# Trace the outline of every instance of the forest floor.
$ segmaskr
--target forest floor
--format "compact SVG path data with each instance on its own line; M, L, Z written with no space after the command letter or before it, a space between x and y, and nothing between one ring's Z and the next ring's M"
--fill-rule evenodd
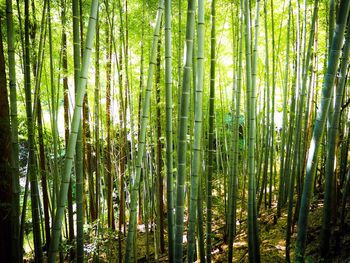
M323 208L321 199L315 199L310 210L309 223L307 241L307 263L317 262L342 263L350 262L350 213L348 213L345 226L341 234L337 224L331 228L332 235L336 240L331 239L331 253L328 260L321 259L319 253ZM259 225L261 262L271 263L286 262L285 257L285 239L287 224L287 213L286 209L282 211L281 217L277 220L276 215L276 207L272 207L271 209L263 210L259 218ZM224 234L224 217L220 216L217 210L213 217L212 262L227 262L227 255L228 247L225 241ZM246 215L243 212L241 224L237 224L237 234L234 241L233 262L248 262L248 253ZM113 239L105 239L100 246L100 253L104 254L103 258L109 258L108 262L118 262L118 247L117 236ZM137 252L138 262L147 262L146 256L146 235L144 225L139 225L138 229L137 246ZM148 235L149 253L150 257L149 262L156 262L154 250L154 233L152 230ZM291 243L291 258L294 259L294 246L296 235L296 226L295 225ZM158 255L158 262L168 262L168 255L166 250L165 253ZM350 208L349 203L348 204L347 211ZM110 248L104 252L103 252L106 248ZM125 248L123 244L123 252Z
M306 262L310 263L314 262L345 263L350 263L350 212L347 216L342 234L337 224L331 227L332 236L336 238L330 240L330 256L326 261L320 257L320 239L323 210L323 200L319 199L315 199L310 209L308 233L307 238ZM283 209L281 217L277 220L276 215L276 206L261 212L259 219L259 225L261 262L271 263L286 262L285 257L285 238L287 226L287 210ZM227 257L228 247L224 239L224 217L216 215L213 219L214 224L213 228L214 232L212 243L213 244L212 255L212 262L227 262ZM237 224L237 234L234 241L233 256L233 262L248 262L248 253L246 215L243 214L241 224ZM138 262L147 262L144 256L145 239L144 234L140 232L139 247L139 258ZM296 225L294 229L291 242L291 259L294 259L294 247L296 236ZM167 252L159 256L159 262L168 262ZM151 253L151 262L155 262L154 253ZM347 212L350 208L348 201Z
M310 209L308 231L307 240L306 261L310 263L313 262L341 263L350 262L350 214L348 213L345 226L341 234L337 224L331 227L332 236L337 238L337 240L331 240L330 257L326 260L320 258L320 238L323 210L323 200L318 200L314 201ZM286 244L285 240L287 225L287 209L282 210L282 216L277 220L276 215L277 206L267 210L263 210L259 218L259 230L261 262L271 263L286 262L285 257ZM238 233L234 241L233 262L248 262L247 228L246 221L244 221L238 228ZM228 247L222 240L224 234L216 232L217 245L213 253L213 262L227 262L227 253ZM294 226L291 244L291 259L294 259L294 247L296 236L296 226ZM349 212L349 205L347 208Z
M307 239L306 262L311 263L315 262L344 263L350 262L350 213L347 213L344 229L341 234L338 224L331 225L331 236L336 238L331 239L331 253L328 260L321 259L319 251L323 209L323 200L320 198L315 198L310 208L308 234ZM285 240L287 221L287 210L282 210L282 216L277 220L276 215L276 207L274 206L270 209L262 210L259 219L259 230L261 262L271 263L286 262L285 257ZM117 232L104 229L100 229L100 237L96 240L96 226L88 226L84 231L87 233L85 243L85 250L87 262L96 262L96 254L98 254L99 262L118 262L118 257L119 245ZM227 262L227 255L228 247L225 241L224 234L225 217L221 216L225 211L218 211L224 208L216 206L213 217L212 262ZM234 241L233 256L233 262L248 262L247 225L246 214L239 215L237 216L241 218L237 224L237 234ZM149 231L148 236L148 246L150 258L147 261L146 256L147 247L145 227L142 224L138 226L137 245L137 257L139 262L156 262L154 250L154 231ZM163 254L158 253L158 262L168 262L168 254L166 250ZM291 242L291 258L294 259L294 245L296 236L295 227ZM25 262L32 262L33 257L33 253L27 253ZM124 254L126 237L122 237L122 251ZM62 249L66 251L73 247L66 246ZM347 206L347 211L350 211L350 205L348 201ZM66 258L63 262L70 262ZM167 244L165 246L167 250Z

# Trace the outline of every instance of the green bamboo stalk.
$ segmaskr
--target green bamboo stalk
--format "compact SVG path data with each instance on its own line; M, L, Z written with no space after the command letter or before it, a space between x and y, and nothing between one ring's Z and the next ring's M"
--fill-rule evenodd
M29 29L29 1L27 0L25 2L25 63L24 61L25 89L26 108L27 120L28 138L29 146L29 170L31 190L32 222L33 220L33 231L35 251L35 262L42 262L43 260L42 246L40 226L39 201L38 186L36 170L35 144L34 141L34 128L32 107L31 90L30 63L30 58Z
M294 141L293 157L294 158L290 159L291 165L291 173L289 178L288 187L288 215L287 219L286 242L286 261L290 263L290 250L291 236L293 213L293 205L295 184L296 170L299 161L298 154L300 146L300 137L301 131L296 128L298 125L300 129L299 123L302 119L303 110L301 112L300 107L304 105L301 103L304 98L300 98L301 86L300 82L301 62L300 63L301 57L301 48L300 17L300 5L299 0L297 2L297 12L296 39L296 49L295 80L295 93L293 94L293 98L295 102L296 119Z
M132 255L134 238L136 237L136 226L138 194L141 172L141 165L142 163L145 145L146 130L149 117L150 101L151 92L152 88L152 84L154 69L156 64L157 46L159 37L161 20L163 12L164 6L164 0L159 0L157 13L156 24L154 28L154 33L151 52L146 91L143 103L142 115L142 119L140 127L140 135L138 144L138 148L136 164L136 169L132 186L131 191L130 216L128 230L126 251L125 258L125 262L130 262Z
M96 183L95 188L96 186L95 207L96 219L98 219L100 214L100 195L99 197L100 189L100 151L100 133L99 116L100 102L99 104L100 98L100 45L99 40L100 42L99 34L100 36L99 23L96 24L96 34L95 45L96 49L95 54L95 64L96 72L95 79L94 102L94 114L95 136L95 141L96 163ZM98 19L96 20L99 22L99 11L97 14Z
M297 85L300 87L300 100L302 104L297 110L298 112L297 127L298 125L298 119L302 118L301 122L307 123L308 117L304 108L308 108L307 102L305 106L306 93L311 93L307 89L307 81L309 77L310 60L312 53L310 53L314 43L315 25L316 24L312 24L310 30L310 37L308 46L308 50L306 52L306 16L307 2L308 1L304 0L304 10L303 29L303 33L301 42L302 52L302 61L300 75L300 84ZM303 177L302 174L305 158L303 154L307 144L307 136L302 136L297 133L296 135L301 136L301 138L297 138L299 141L295 148L297 152L295 156L296 160L295 165L293 165L293 170L296 164L296 170L297 192L298 195L296 207L296 213L294 214L293 225L295 225L296 219L298 215L300 205L301 191L301 181ZM314 15L313 19L317 19L318 5L318 1L314 3ZM306 134L306 132L303 128L301 123L300 128L295 129L302 134ZM305 115L304 119L302 115Z
M190 195L191 197L189 215L188 246L187 254L188 262L193 262L195 253L195 234L197 218L198 193L199 183L200 163L202 147L201 145L202 127L202 99L204 75L204 0L198 0L198 46L197 61L196 84L195 88L196 92L195 96L194 125L194 131L193 154L191 170L191 184Z
M195 18L195 0L189 0L188 5L186 31L186 40L185 47L186 53L185 66L183 72L181 103L179 114L178 135L178 147L177 180L176 203L175 222L176 226L175 233L175 255L174 262L182 262L183 250L182 246L184 225L184 186L186 174L186 160L187 138L188 116L190 93L191 70L192 66L193 42Z
M318 0L314 1L314 7L311 27L310 28L310 34L307 53L302 71L302 80L300 93L300 97L298 102L297 111L296 133L295 136L295 146L293 160L293 165L292 172L289 185L289 193L288 216L287 223L286 254L286 260L290 261L289 251L291 234L292 222L292 214L293 204L294 190L295 178L300 178L300 169L296 167L301 165L301 161L300 156L302 155L301 151L302 129L303 114L305 103L305 97L306 93L308 72L311 56L312 44L313 46L315 31L315 25L318 12ZM297 84L298 87L298 81Z
M276 74L276 53L275 38L274 19L274 15L273 0L270 1L271 7L271 23L272 45L272 91L271 98L272 96L271 107L271 112L270 135L270 139L271 143L270 148L271 153L270 154L270 174L269 191L269 195L268 208L271 209L272 203L272 197L273 191L272 192L273 181L274 177L275 179L274 166L275 148L274 144L275 126L274 118L275 114L275 108Z
M111 70L112 60L111 62L112 56L112 39L111 35L112 27L112 23L108 20L105 31L107 51L106 54L106 61L107 59L106 66L106 131L107 134L106 139L106 146L107 150L106 157L106 185L107 189L106 193L107 197L107 217L108 227L112 229L116 228L115 227L114 222L114 214L112 204L112 186L113 182L112 159L112 149L111 145L112 145L111 135L112 131L111 124ZM121 203L120 212L123 211L124 202L123 195L121 195ZM108 3L106 1L106 9L108 18L109 18Z
M238 68L236 88L235 95L235 105L233 125L233 139L232 146L233 152L232 156L233 160L233 166L231 171L232 175L232 189L230 194L231 196L231 204L229 208L228 235L228 244L229 248L228 255L228 262L231 263L233 254L233 239L236 234L236 217L238 190L239 156L239 122L241 94L242 80L242 66L243 34L243 1L240 1L239 14L239 21L238 58Z
M293 152L292 153L293 140L295 132L294 133L295 123L296 102L295 95L295 90L296 74L294 73L295 69L295 67L292 74L293 75L293 79L291 87L291 93L290 98L291 96L290 110L288 128L289 131L288 134L286 153L286 155L284 167L285 167L284 172L285 181L284 192L283 201L284 199L284 205L286 201L287 201L289 192L290 176L291 171L290 167L292 166L292 160L291 156Z
M64 112L65 126L65 132L67 140L66 141L66 147L68 143L69 129L68 123L69 121L69 113L68 115L69 107L69 102L68 98L69 94L68 85L68 66L67 45L66 22L66 4L64 0L61 0L61 15L62 31L61 35L62 39L62 47L61 51L62 55L62 65L63 73L62 80L64 96L64 106L65 114ZM68 228L69 232L68 234L70 243L73 243L74 237L73 207L72 181L70 178L70 181L68 191ZM52 61L52 51L51 26L51 22L49 23L50 47L50 61ZM52 81L51 86L53 86L53 63L50 63L50 74L52 75L51 80ZM74 250L70 248L70 258L74 258Z
M76 224L77 233L76 240L76 258L78 263L84 262L83 232L84 216L83 193L83 164L82 157L83 159L82 144L82 132L81 121L80 121L77 138L76 147L75 165L76 179L76 211L77 215ZM80 17L79 4L78 0L73 0L72 3L73 43L73 50L74 72L74 80L75 92L77 92L78 87L79 83L80 61L80 34L79 29Z
M39 153L39 157L41 181L43 197L44 214L45 224L45 240L46 242L45 246L48 246L50 243L50 226L49 203L49 197L47 187L47 174L48 172L46 168L46 161L44 144L43 125L42 116L41 101L40 96L37 101L37 115L38 131Z
M45 14L46 8L46 1L44 1L41 23L41 30L39 46L38 53L31 51L29 56L34 58L32 60L33 70L33 74L35 82L34 87L34 94L33 99L34 103L29 107L32 107L31 116L31 121L33 124L33 131L32 135L34 144L35 146L35 119L38 111L37 107L39 100L40 85L41 67L44 52L42 52L43 48L43 33L45 30L45 25L46 18ZM41 239L45 237L45 233L42 220L42 209L40 201L38 178L37 176L40 169L37 167L36 148L33 151L32 156L35 156L34 164L33 166L35 170L35 176L34 180L36 180L36 193L37 197L38 221L39 228L41 228L40 235L40 247L42 243ZM31 3L32 13L32 18L31 22L33 26L31 27L30 34L30 39L32 42L32 48L36 43L36 28L35 7L35 3L33 2ZM40 134L39 137L39 144L41 144L40 139ZM38 238L34 237L34 242ZM39 261L42 259L35 259ZM31 197L32 200L32 194Z
M172 123L172 59L171 19L171 0L165 0L165 66L165 77L166 99L166 156L167 190L167 203L168 237L168 247L169 261L173 263L174 257L174 195L173 152L173 138L172 134L173 130Z
M40 86L41 80L42 66L44 58L44 51L43 53L45 42L44 40L46 36L46 22L49 22L50 17L46 15L46 11L49 11L48 6L46 7L47 1L44 1L43 6L40 27L40 35L39 39L38 52L33 52L33 61L32 59L34 82L34 93L33 114L34 122L35 124L37 113L37 107L40 94ZM36 45L36 29L37 25L36 19L33 13L33 22L32 28L30 34L31 41L33 46ZM35 13L35 6L33 1L32 4L32 12Z
M183 61L182 52L182 0L178 0L178 38L177 57L177 79L178 83L177 88L177 98L178 96L177 103L177 112L180 112L181 104L181 95L180 97L182 86L181 78L182 64L182 59ZM177 123L179 123L180 118L180 114L177 115L178 119ZM176 128L179 129L179 127Z
M81 117L81 110L86 88L88 70L91 54L93 39L95 34L96 20L98 5L98 0L92 0L91 5L90 15L86 39L84 55L82 63L76 96L76 103L74 108L74 112L71 125L71 131L69 139L64 167L58 201L58 204L54 219L54 226L52 232L52 242L50 246L48 262L53 263L55 262L58 249L61 232L62 222L70 178L71 171L79 129Z
M329 59L331 50L332 40L334 32L335 25L336 11L336 1L333 0L329 0L328 11L328 28L327 44L327 52L324 57ZM327 130L326 135L330 131L331 121L333 113L333 107L330 107L327 114ZM328 143L327 152L327 156L328 154L328 150L329 152L330 148ZM324 66L325 64L326 66L327 61L325 58ZM333 98L333 93L332 95L332 100Z
M228 262L232 262L233 243L234 229L233 222L233 218L236 214L233 210L233 188L234 166L234 153L235 143L236 134L234 133L235 123L235 97L237 85L237 74L235 74L237 70L238 60L236 58L238 51L235 43L237 34L239 36L238 29L240 23L238 19L238 27L236 22L236 17L239 17L239 8L237 8L237 12L238 13L234 14L233 7L233 3L231 3L230 8L231 17L232 37L232 59L233 63L232 67L233 79L232 90L231 113L232 129L230 130L232 139L230 145L230 152L229 159L227 163L229 166L228 187L227 204L228 206L226 216L226 228L228 244ZM226 207L226 199L225 200L225 209ZM238 39L237 43L239 43L239 37L237 39ZM237 27L237 33L235 32ZM224 196L226 197L226 192ZM239 44L236 45L239 46Z
M18 132L17 109L17 102L16 79L15 59L14 36L13 17L12 4L12 0L6 0L7 41L8 47L8 59L9 81L10 103L11 136L11 150L12 156L11 160L12 178L12 199L11 222L11 229L12 237L11 241L12 251L12 258L11 258L13 262L19 262L20 251L19 240L19 209L20 211L19 202L20 197L19 172L19 155Z
M163 194L163 186L162 165L163 167L162 159L161 130L161 119L160 96L160 82L161 74L160 70L161 66L161 38L158 39L157 54L156 77L155 76L156 88L155 101L157 106L156 107L156 120L155 124L156 134L155 157L155 164L156 170L155 177L155 196L156 210L157 218L156 216L157 232L157 236L159 239L159 250L160 254L164 253L165 249L164 238L164 216L163 209L164 211ZM162 22L161 25L162 28Z
M251 53L251 31L250 10L249 1L244 1L245 34L246 58L246 74L248 117L248 244L249 262L260 262L260 256L258 238L257 213L256 203L255 160L256 129L256 90L255 86L256 78L256 62L257 56ZM254 49L256 51L258 34L256 33L255 45ZM257 10L259 10L258 7L258 0L257 5ZM260 15L257 11L256 15Z
M53 168L53 178L52 201L52 213L53 215L56 209L58 193L59 175L58 150L59 152L58 146L59 148L59 140L57 124L58 98L58 96L56 96L57 93L55 87L53 79L51 83L51 99L51 115L50 115L52 135L53 139L53 152L54 158L53 163L54 161ZM47 22L50 26L50 22L51 18L49 14L47 17ZM51 29L49 27L49 38L51 39L50 34ZM49 11L49 2L48 4L48 13ZM52 58L52 53L51 56Z
M207 262L210 263L211 261L211 248L212 246L211 241L212 229L211 231L212 211L212 183L213 165L214 151L215 153L214 144L214 131L215 91L215 68L216 36L216 31L215 23L216 19L215 0L213 0L211 7L211 44L210 57L211 57L210 64L210 78L209 116L208 148L207 181L207 223L206 250Z
M272 141L270 135L270 129L272 129L270 122L270 87L269 52L269 42L268 38L267 15L267 5L265 0L264 3L264 18L265 40L265 66L264 64L265 70L265 97L264 101L266 101L266 124L264 128L265 142L264 160L263 179L261 183L260 193L257 208L259 212L262 201L264 192L267 186L268 168L269 164L270 148ZM266 198L265 200L265 209L266 207ZM266 190L265 193L266 195Z
M249 180L249 173L254 174L254 180L252 180L254 184L252 189L256 189L256 180L255 153L257 132L256 129L256 83L258 62L258 55L259 19L260 13L259 15L260 0L256 1L256 14L255 21L254 40L254 44L253 48L251 72L252 76L251 88L250 97L248 98L248 102L249 107L248 116L249 121L248 122L248 140L251 144L248 143L248 182ZM258 212L257 214L256 197L255 190L254 193L254 197L252 206L254 210L253 224L254 242L254 252L255 262L260 262L259 234L257 220ZM252 166L251 170L249 170L250 161ZM248 194L249 192L249 181L248 183ZM249 147L252 147L252 151L249 150ZM249 154L251 154L251 158L249 158ZM253 129L249 130L250 126ZM254 141L251 139L254 138ZM248 205L249 207L249 200Z
M130 141L131 145L130 150L127 146L127 112L129 106L129 112L133 112L131 93L129 89L128 52L128 23L127 6L128 8L127 0L125 0L124 7L121 3L120 0L118 0L118 4L120 23L119 31L120 30L119 38L120 36L119 53L119 62L117 58L117 66L119 73L119 88L120 108L119 113L122 125L120 132L121 155L121 159L119 163L119 167L120 173L119 177L120 193L125 193L124 185L126 166L129 171L135 170L135 161L134 154L135 150L134 141L134 136L132 136ZM125 207L124 194L121 194L121 204L119 212L119 220L118 225L120 232L123 225L125 231ZM130 118L130 134L134 135L134 125L133 118ZM112 37L112 41L116 50L116 43ZM124 27L123 12L125 12L125 25ZM123 81L125 84L125 91L123 95ZM128 157L131 156L132 160L130 162ZM123 72L124 70L125 76L124 78ZM132 186L131 182L128 186ZM112 26L111 29L113 31Z
M328 149L325 170L325 188L323 220L322 226L321 239L321 253L324 257L328 257L330 236L331 210L331 197L333 189L333 184L334 164L336 148L336 140L337 140L341 106L344 92L349 59L350 49L350 31L349 29L346 34L346 38L342 53L341 65L340 66L339 77L336 89L336 98L332 116L331 117L329 130L327 135L327 139ZM347 26L348 29L350 25L350 21L348 21Z
M313 190L314 180L316 169L320 146L326 122L326 117L329 107L335 78L338 66L341 47L343 42L346 22L350 5L350 1L342 0L339 7L339 12L337 18L335 32L333 37L330 55L328 61L327 71L325 75L323 87L322 91L321 104L318 109L314 127L313 134L309 151L306 169L306 175L305 177L298 223L298 231L296 245L296 261L304 262L307 222L309 211L310 201Z
M286 57L283 87L283 119L281 140L281 144L280 149L281 149L280 164L279 188L278 196L277 211L277 217L281 217L281 209L285 202L284 196L285 194L285 165L286 162L285 157L286 135L287 115L287 107L288 87L289 65L290 41L290 36L291 14L291 1L289 0L288 16L287 37Z

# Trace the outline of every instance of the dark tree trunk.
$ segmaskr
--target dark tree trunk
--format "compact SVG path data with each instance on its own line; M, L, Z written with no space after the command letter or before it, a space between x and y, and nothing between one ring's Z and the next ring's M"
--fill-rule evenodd
M156 179L158 190L158 209L160 224L159 226L160 230L160 253L164 253L165 249L164 234L164 214L163 191L163 186L162 165L163 167L162 157L161 153L162 153L161 130L161 124L160 91L160 79L161 51L160 53L161 45L161 37L158 42L157 66L156 79L156 92L157 114L157 152L156 156L157 170L157 181Z
M1 29L1 24L0 27L0 146L1 150L0 159L0 238L0 253L2 262L11 262L11 222L11 218L12 186L12 176L10 166L11 144L11 140L9 112L9 107L6 83L5 61L4 59L2 38Z

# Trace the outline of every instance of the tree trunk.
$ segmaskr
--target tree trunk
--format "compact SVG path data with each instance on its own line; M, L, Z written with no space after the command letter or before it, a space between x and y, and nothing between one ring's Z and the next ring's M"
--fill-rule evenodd
M12 191L12 173L10 164L11 162L11 132L9 114L9 107L7 89L3 43L1 29L1 23L0 26L0 146L1 150L0 161L0 229L0 251L3 262L11 262L12 258L12 249L10 240L12 239L11 235L12 235L10 226L11 224L11 217Z

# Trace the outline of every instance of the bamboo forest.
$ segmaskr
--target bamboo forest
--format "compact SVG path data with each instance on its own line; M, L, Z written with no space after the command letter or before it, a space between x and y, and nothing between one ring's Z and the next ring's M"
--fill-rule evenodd
M49 0L1 0L0 9L0 262L8 263L77 262L247 262L251 263L300 262L350 262L350 92L347 81L350 67L350 0Z

